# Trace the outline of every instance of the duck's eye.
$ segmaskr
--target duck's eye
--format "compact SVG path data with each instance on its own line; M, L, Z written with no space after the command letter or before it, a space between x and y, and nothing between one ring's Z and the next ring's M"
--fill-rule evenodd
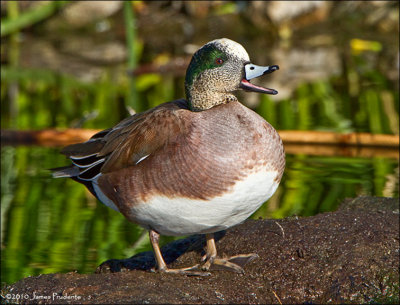
M217 58L215 61L216 64L219 65L223 64L224 62L225 61L221 58Z

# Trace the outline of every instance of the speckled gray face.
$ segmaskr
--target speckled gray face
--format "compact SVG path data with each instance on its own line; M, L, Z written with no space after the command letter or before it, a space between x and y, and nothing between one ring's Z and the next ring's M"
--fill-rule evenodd
M249 82L250 79L278 70L278 66L272 66L262 67L251 64L249 56L245 49L238 43L226 38L222 38L209 42L199 49L193 56L186 73L185 86L187 97L193 110L204 110L219 104L236 98L230 93L239 89L270 94L277 94L276 90L261 87L254 85Z
M231 92L238 89L239 83L243 77L243 67L245 63L249 62L249 57L245 49L240 44L228 39L217 39L206 44L195 53L187 70L186 77L186 86L189 87L195 86L193 82L201 83L204 89L215 91Z

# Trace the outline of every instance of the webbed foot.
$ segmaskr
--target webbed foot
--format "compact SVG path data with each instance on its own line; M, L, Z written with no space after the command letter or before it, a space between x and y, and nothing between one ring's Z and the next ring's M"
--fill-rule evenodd
M206 271L211 270L222 270L234 272L239 273L244 273L243 267L248 263L258 258L257 254L252 253L248 254L238 255L226 258L220 258L216 257L208 259L201 267L201 269Z

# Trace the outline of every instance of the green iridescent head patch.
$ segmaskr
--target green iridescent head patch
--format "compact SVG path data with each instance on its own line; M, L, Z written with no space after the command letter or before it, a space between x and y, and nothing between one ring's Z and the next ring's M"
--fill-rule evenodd
M214 45L210 44L204 46L195 53L190 63L186 72L186 80L185 78L186 87L190 87L193 83L198 74L206 70L216 68L222 66L223 64L219 63L217 59L221 59L224 63L227 59L226 54L220 50Z

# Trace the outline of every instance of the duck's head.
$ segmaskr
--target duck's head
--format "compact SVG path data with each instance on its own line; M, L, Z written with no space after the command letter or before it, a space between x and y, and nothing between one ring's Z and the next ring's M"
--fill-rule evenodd
M236 100L236 98L232 93L237 90L242 89L250 91L276 95L277 91L273 89L264 88L250 83L251 79L267 74L279 69L277 65L269 66L258 66L251 63L248 54L242 45L229 39L223 38L211 41L204 45L194 54L186 72L185 86L186 96L193 111L200 111L208 109L214 106Z

